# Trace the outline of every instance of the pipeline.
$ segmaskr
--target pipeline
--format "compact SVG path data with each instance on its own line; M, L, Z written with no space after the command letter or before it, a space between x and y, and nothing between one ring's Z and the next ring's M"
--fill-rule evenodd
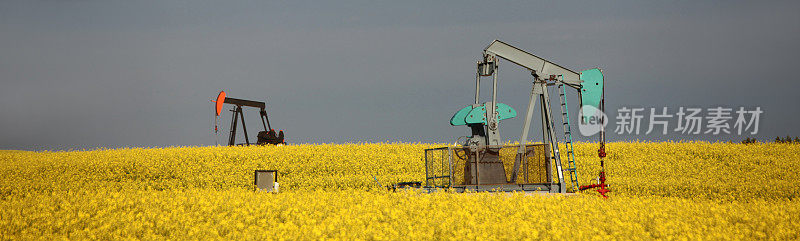
M604 198L609 198L605 195L611 190L607 189L608 185L605 183L606 179L604 167L604 163L603 158L607 155L604 147L604 143L600 143L602 144L598 150L598 156L600 159L600 165L601 169L599 173L598 182L597 184L584 185L579 187L579 190L582 191L595 188L600 188L596 191Z

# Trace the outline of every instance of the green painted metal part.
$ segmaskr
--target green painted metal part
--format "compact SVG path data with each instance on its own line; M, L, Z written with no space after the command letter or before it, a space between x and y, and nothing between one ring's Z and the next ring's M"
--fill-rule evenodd
M487 124L485 119L486 107L482 106L475 108L470 105L459 110L451 119L450 124L454 126L461 125L472 124L476 124L480 123ZM496 106L496 110L498 113L498 120L502 120L512 118L517 116L517 111L507 105L499 102Z
M581 108L582 114L584 118L589 117L595 115L594 110L597 110L603 97L603 82L604 78L602 73L600 69L596 68L587 70L581 72L580 76L580 80L584 81L580 90ZM583 108L583 106L591 106L595 109L589 108Z
M466 125L467 124L465 121L466 118L469 113L473 108L471 105L463 108L454 114L450 121L450 124L454 126L462 125Z

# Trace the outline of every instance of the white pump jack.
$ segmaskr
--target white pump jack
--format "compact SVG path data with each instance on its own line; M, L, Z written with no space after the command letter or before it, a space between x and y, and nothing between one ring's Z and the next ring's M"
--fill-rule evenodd
M486 146L500 145L499 120L515 117L517 112L506 105L497 102L498 68L499 57L530 70L533 77L531 93L526 112L523 129L519 141L519 145L510 179L506 180L502 165L498 166L491 161L486 164L479 164L477 160L472 160L477 166L471 170L472 174L467 173L466 184L494 184L502 182L511 183L516 182L528 139L532 117L537 99L540 103L543 137L542 141L550 147L552 151L553 161L556 167L558 181L551 189L562 193L566 191L563 171L570 171L574 187L577 192L577 169L573 166L563 170L550 105L550 97L547 87L555 85L572 87L578 91L581 101L581 107L585 106L602 107L603 93L603 81L602 72L598 69L592 69L582 72L576 72L551 62L498 40L494 40L483 52L483 60L477 63L475 102L472 106L466 107L454 115L451 121L451 125L469 125L472 129L472 135L464 145L474 150L483 149L492 150ZM480 80L481 76L491 76L493 80L492 101L480 105ZM566 105L562 100L562 118L567 117L563 124L568 128L568 116L565 112ZM581 108L582 116L591 116L596 113L587 113ZM605 141L601 130L601 142ZM571 141L571 134L567 131L568 136ZM563 93L560 97L565 98Z

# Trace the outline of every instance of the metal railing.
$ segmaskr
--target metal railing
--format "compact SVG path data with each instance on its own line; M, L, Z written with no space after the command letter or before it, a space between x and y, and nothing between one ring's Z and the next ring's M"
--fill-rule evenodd
M513 170L515 160L520 145L489 145L481 149L473 150L465 146L451 146L435 148L425 150L425 159L426 173L425 186L432 187L446 187L461 186L467 184L469 159L479 162L501 162L506 176L506 184L518 184L552 183L552 162L547 144L527 144L520 168L519 169L517 182L509 183ZM494 159L489 158L483 159L487 155L495 155Z

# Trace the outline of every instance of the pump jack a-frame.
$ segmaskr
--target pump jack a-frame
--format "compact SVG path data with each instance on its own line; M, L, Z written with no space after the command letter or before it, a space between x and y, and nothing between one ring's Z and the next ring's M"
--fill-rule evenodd
M284 134L282 130L276 133L271 127L267 113L265 109L266 105L264 102L240 99L227 97L224 91L221 91L217 99L216 110L217 117L220 114L223 103L235 105L235 107L231 110L232 114L228 144L229 147L237 144L235 143L237 126L240 117L244 134L245 142L243 145L250 145L249 139L246 128L242 107L252 107L261 109L259 111L264 131L260 131L257 136L257 140L256 144L260 145L269 144L275 145L280 144L285 144L284 138Z

